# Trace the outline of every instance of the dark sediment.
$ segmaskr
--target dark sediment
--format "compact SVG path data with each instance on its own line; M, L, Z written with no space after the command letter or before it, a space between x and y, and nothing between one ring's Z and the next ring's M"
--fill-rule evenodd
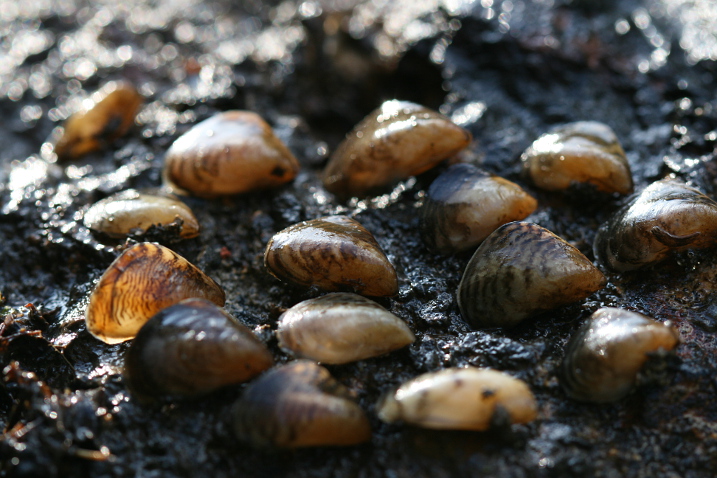
M629 158L638 190L671 172L713 197L716 183L717 101L715 94L715 19L701 2L622 0L597 9L591 1L545 1L439 2L434 10L419 11L414 2L361 2L353 9L308 2L132 1L103 5L77 0L44 9L31 2L0 1L0 51L7 54L0 68L0 292L4 298L0 364L5 371L0 388L0 476L339 476L692 476L711 476L717 467L716 295L717 263L713 250L683 253L651 269L609 277L609 286L584 302L552 312L511 330L471 331L460 316L454 294L470 253L445 258L428 252L419 235L417 206L441 168L404 183L391 194L372 200L340 203L322 188L319 176L327 156L356 122L386 99L397 97L437 108L470 130L476 140L464 157L524 186L539 199L539 209L529 218L571 242L592 259L594 232L625 200L578 187L565 194L539 192L521 180L519 155L533 140L556 124L580 120L602 121L614 128ZM278 190L214 200L187 198L203 229L199 237L178 243L174 229L151 228L144 237L167 244L218 281L227 293L227 310L267 340L279 362L287 361L270 332L282 310L320 293L281 283L264 270L262 254L270 236L296 222L339 213L357 218L376 238L399 273L399 296L379 302L408 323L419 339L411 346L383 357L329 368L336 378L354 392L371 419L374 435L370 443L350 448L289 451L255 451L232 437L228 413L242 385L193 401L146 408L130 397L119 374L126 345L108 346L88 335L83 320L88 293L120 249L84 228L80 216L90 204L121 189L159 187L163 155L172 141L200 120L227 109L250 109L265 117L303 165L297 180ZM676 323L684 341L659 377L616 404L595 406L568 400L556 379L566 342L590 314L602 305L621 306ZM374 405L383 392L422 372L463 365L490 366L526 380L539 402L539 418L531 424L483 433L429 431L378 422ZM44 142L81 99L106 81L125 78L138 86L147 99L131 133L102 150L69 163L52 163ZM707 32L697 44L695 31Z

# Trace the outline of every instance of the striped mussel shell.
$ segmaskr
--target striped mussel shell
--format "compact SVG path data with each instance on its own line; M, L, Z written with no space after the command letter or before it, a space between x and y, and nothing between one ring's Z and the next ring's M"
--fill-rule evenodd
M458 302L463 318L475 328L490 327L511 327L533 315L584 299L606 285L606 278L581 252L561 238L539 225L525 222L512 222L500 227L487 238L476 251L466 267L458 289Z
M273 366L273 358L266 346L245 326L215 304L205 299L190 298L162 310L152 317L140 330L125 354L124 380L131 393L142 401L148 402L165 397L195 397L212 392L224 386L244 382Z
M595 255L601 263L610 269L619 272L634 270L660 262L674 253L682 250L709 247L717 243L717 203L698 190L688 186L679 180L667 178L650 185L617 212L599 229L594 244Z
M166 153L163 175L165 183L174 191L204 197L230 195L279 186L293 180L299 169L298 161L263 119L254 112L236 110L217 114L199 123L176 140Z
M561 368L561 383L568 396L579 401L603 403L617 401L626 396L634 387L639 373L647 361L660 356L674 349L680 342L679 334L675 327L669 322L662 323L638 313L616 308L602 308L595 312L590 318L569 341Z
M370 296L392 296L398 293L398 285L396 271L371 233L356 220L343 216L336 215L301 222L279 232L272 237L265 250L264 263L270 273L279 279L305 286L315 286L327 291L348 291Z
M276 368L263 375L249 385L242 396L234 405L232 411L233 430L241 440L259 448L292 448L322 446L344 446L362 443L371 439L371 429L365 413L354 400L349 390L335 380L325 368L310 361L300 360Z
M168 248L154 243L139 243L125 250L106 270L90 295L85 317L86 325L89 332L97 338L109 344L119 343L134 338L142 326L154 315L161 310L177 303L184 299L195 297L207 299L219 306L224 306L225 294L219 285L194 265Z
M472 139L470 133L437 112L417 104L404 101L393 100L385 102L365 118L349 133L330 158L323 175L323 183L326 189L340 198L363 197L381 193L395 183L428 170L467 147Z
M537 208L537 201L516 184L469 164L457 164L451 166L432 183L427 193L425 204L422 209L420 225L422 237L430 248L441 253L453 253L475 248L498 227L509 222L524 219Z

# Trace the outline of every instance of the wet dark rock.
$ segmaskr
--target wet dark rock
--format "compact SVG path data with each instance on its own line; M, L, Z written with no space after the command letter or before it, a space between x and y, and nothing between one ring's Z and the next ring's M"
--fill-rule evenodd
M32 302L42 314L57 309L46 325L25 316L26 333L0 347L0 361L6 369L0 388L0 476L322 476L565 476L704 476L717 466L717 441L714 437L717 356L714 342L717 265L713 250L681 254L664 262L659 271L609 275L610 284L584 304L550 312L537 321L510 331L471 332L460 318L454 293L469 256L442 257L429 252L419 238L417 213L430 183L446 166L417 177L374 199L340 204L321 186L319 176L325 161L354 124L389 97L433 107L470 131L476 140L460 160L475 163L526 188L541 205L530 219L564 238L592 259L592 244L597 227L621 207L623 200L579 190L568 200L535 190L520 179L519 154L542 133L561 123L591 119L609 124L622 140L638 190L671 172L712 197L717 187L714 83L714 46L695 40L698 29L689 17L714 21L704 2L650 2L646 0L529 2L522 0L462 3L464 9L419 10L424 3L358 1L355 9L336 10L337 2L297 2L189 2L135 0L102 6L71 0L43 10L33 2L4 2L0 22L0 47L13 60L0 68L0 113L7 127L0 129L0 293L13 310ZM355 392L375 431L371 443L347 449L268 453L250 451L235 442L224 421L242 385L195 403L147 409L129 398L119 372L125 347L99 344L84 329L82 312L93 284L126 244L102 245L79 221L86 206L121 189L159 186L163 156L171 143L198 121L230 109L248 109L266 117L303 166L294 183L275 190L224 199L187 199L202 228L201 236L175 245L163 231L148 231L149 238L163 242L217 279L228 292L227 311L266 336L283 310L320 293L279 283L263 270L262 254L270 236L293 223L339 213L356 218L374 234L399 275L399 296L379 303L407 322L417 336L415 344L386 356L330 368L337 380ZM679 350L680 364L669 364L669 383L650 384L626 400L604 408L567 401L555 378L565 343L591 312L604 305L625 306L676 324L685 340ZM378 422L373 405L384 392L420 373L469 364L496 368L527 380L539 403L539 420L500 437L487 433L429 432ZM50 162L44 145L77 103L106 81L123 79L136 84L146 101L131 132L107 148L60 167ZM287 361L271 339L268 344L278 362ZM115 459L103 459L103 445Z

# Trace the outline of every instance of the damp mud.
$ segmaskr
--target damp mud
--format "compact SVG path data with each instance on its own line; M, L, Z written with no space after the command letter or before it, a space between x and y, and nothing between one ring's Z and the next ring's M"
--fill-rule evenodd
M337 477L564 476L709 477L717 467L717 340L717 260L713 249L683 252L649 268L622 274L607 272L608 286L582 302L545 313L512 329L472 330L460 316L455 293L471 252L444 257L430 252L420 236L419 213L428 187L447 164L401 183L384 195L341 202L321 185L321 171L345 134L386 99L398 98L435 108L472 133L473 143L456 160L474 163L521 185L538 200L538 208L528 219L558 234L593 260L592 244L598 228L628 199L579 186L560 193L539 191L521 177L520 154L538 137L558 124L586 120L605 122L615 131L626 153L638 192L654 181L672 174L714 198L717 184L717 94L717 8L708 0L588 0L270 1L129 0L122 2L0 0L0 370L0 477L130 477L233 476ZM281 282L267 272L262 259L269 238L297 222L336 214L349 215L372 233L398 272L399 295L377 301L407 323L418 339L408 347L377 358L326 368L356 396L374 431L370 442L350 447L279 450L255 449L235 438L230 410L246 386L232 386L200 399L143 405L128 393L120 371L128 344L108 345L91 336L83 322L89 294L102 273L122 251L136 242L153 241L170 247L216 280L227 294L226 308L268 345L278 363L291 361L276 343L277 318L288 308L322 293ZM164 154L177 137L214 113L234 109L252 110L263 117L302 164L295 181L277 189L215 199L183 197L200 222L200 236L179 241L176 226L153 227L124 241L100 236L83 226L83 214L93 203L124 189L151 190L160 186ZM481 432L430 431L402 424L384 424L376 416L376 402L399 384L425 372L468 365L492 367L526 381L538 401L538 418L531 423ZM617 404L596 405L572 401L562 390L557 377L567 340L601 306L623 307L676 325L682 340L674 355L642 374L643 385ZM79 159L58 161L51 148L65 119L102 85L115 79L132 83L145 100L128 134Z

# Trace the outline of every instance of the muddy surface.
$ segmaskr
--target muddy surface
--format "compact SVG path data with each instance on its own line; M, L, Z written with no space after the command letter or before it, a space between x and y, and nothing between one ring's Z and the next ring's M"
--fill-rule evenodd
M408 99L436 108L471 131L476 141L459 159L479 164L526 187L541 204L530 219L565 238L593 259L592 243L597 227L626 200L579 187L562 194L537 191L519 177L519 155L536 137L558 123L588 119L611 124L624 144L638 189L671 173L714 196L716 183L717 105L714 91L717 50L717 11L708 0L660 0L595 2L554 0L387 2L130 1L120 2L0 0L0 292L2 296L0 414L0 476L245 476L430 477L457 476L712 476L717 463L716 297L717 260L713 250L683 253L650 269L622 275L608 274L609 286L581 303L553 311L511 330L471 330L460 317L454 293L470 253L445 258L428 251L420 238L417 211L431 182L446 166L406 181L382 197L341 203L322 188L318 173L345 133L386 98ZM87 333L83 320L88 295L98 277L127 244L150 239L169 246L215 278L227 292L227 309L267 342L279 363L290 360L278 348L272 331L282 310L320 293L279 282L263 269L263 248L274 233L299 221L339 212L354 217L373 233L399 272L400 295L379 301L409 324L418 337L413 345L383 357L328 368L354 393L369 416L375 434L369 444L341 449L255 450L233 438L228 413L242 385L194 401L142 406L126 392L120 370L126 345L105 345ZM203 227L199 238L178 242L175 230L157 228L119 243L95 235L82 226L82 213L94 202L122 189L159 187L163 155L172 141L200 120L227 109L250 109L264 116L301 162L302 170L294 183L274 191L213 200L186 198ZM676 323L684 340L674 357L629 397L612 405L581 404L567 399L556 378L566 341L592 311L603 305L620 306ZM495 367L527 381L539 401L539 418L531 424L481 433L436 431L380 423L374 412L377 399L397 384L423 372L464 365ZM50 145L64 119L101 85L116 78L133 82L147 99L133 129L122 139L74 162L57 163Z

